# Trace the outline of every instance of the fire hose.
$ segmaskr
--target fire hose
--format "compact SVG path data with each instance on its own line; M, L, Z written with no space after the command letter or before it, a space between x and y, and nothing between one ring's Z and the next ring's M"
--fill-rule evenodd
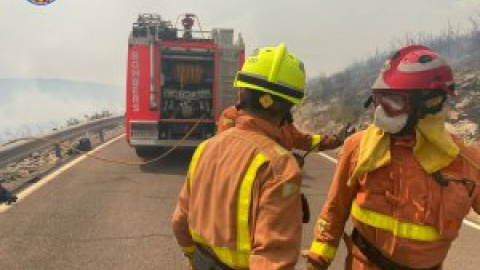
M188 138L192 133L198 126L202 119L199 119L190 129L186 134L171 147L166 151L160 155L152 159L140 162L134 161L117 160L92 154L87 151L81 150L74 147L70 147L66 148L64 147L60 147L64 150L70 150L76 153L84 154L88 157L106 162L125 165L134 165L134 166L150 164L160 160L164 158L179 147L181 146L184 141L188 139ZM51 143L60 145L62 142L49 139L37 137L23 137L25 138L20 138L15 141L28 140L35 140L46 141Z

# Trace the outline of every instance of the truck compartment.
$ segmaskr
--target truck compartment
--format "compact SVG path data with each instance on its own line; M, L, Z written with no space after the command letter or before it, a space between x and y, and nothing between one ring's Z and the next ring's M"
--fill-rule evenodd
M214 120L214 115L215 104L214 97L214 59L213 52L204 52L201 54L187 54L188 50L183 53L172 53L166 50L162 53L161 70L160 78L162 78L161 85L161 104L160 119L207 119Z

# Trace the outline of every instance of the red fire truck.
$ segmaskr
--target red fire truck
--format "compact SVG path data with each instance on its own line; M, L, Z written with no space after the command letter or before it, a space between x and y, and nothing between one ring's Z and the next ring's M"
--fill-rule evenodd
M136 151L139 156L150 155L154 149L161 147L195 146L216 133L216 122L221 111L234 103L235 95L233 80L244 59L244 45L240 33L234 44L234 29L215 28L210 31L202 31L197 17L193 14L183 14L176 19L181 22L182 27L178 28L169 21L163 20L161 16L156 14L140 14L132 29L129 39L126 97L126 137L128 142Z

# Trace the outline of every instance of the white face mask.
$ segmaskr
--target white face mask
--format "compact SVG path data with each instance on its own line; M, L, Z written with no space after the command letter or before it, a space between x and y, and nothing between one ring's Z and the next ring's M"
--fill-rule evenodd
M381 105L380 105L375 108L374 117L374 125L375 125L379 128L388 133L394 134L400 132L405 126L407 122L408 118L408 114L406 113L393 117L388 116L385 111Z

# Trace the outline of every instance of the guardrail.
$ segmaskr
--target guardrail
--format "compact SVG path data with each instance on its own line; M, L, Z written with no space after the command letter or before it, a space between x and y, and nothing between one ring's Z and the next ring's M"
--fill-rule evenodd
M9 144L0 148L0 169L10 163L19 161L27 157L34 152L41 151L56 144L55 142L61 142L82 136L86 133L102 133L105 129L110 129L123 123L124 119L124 116L119 116L91 121L80 125L74 126L58 132L47 135L38 139L24 140Z

